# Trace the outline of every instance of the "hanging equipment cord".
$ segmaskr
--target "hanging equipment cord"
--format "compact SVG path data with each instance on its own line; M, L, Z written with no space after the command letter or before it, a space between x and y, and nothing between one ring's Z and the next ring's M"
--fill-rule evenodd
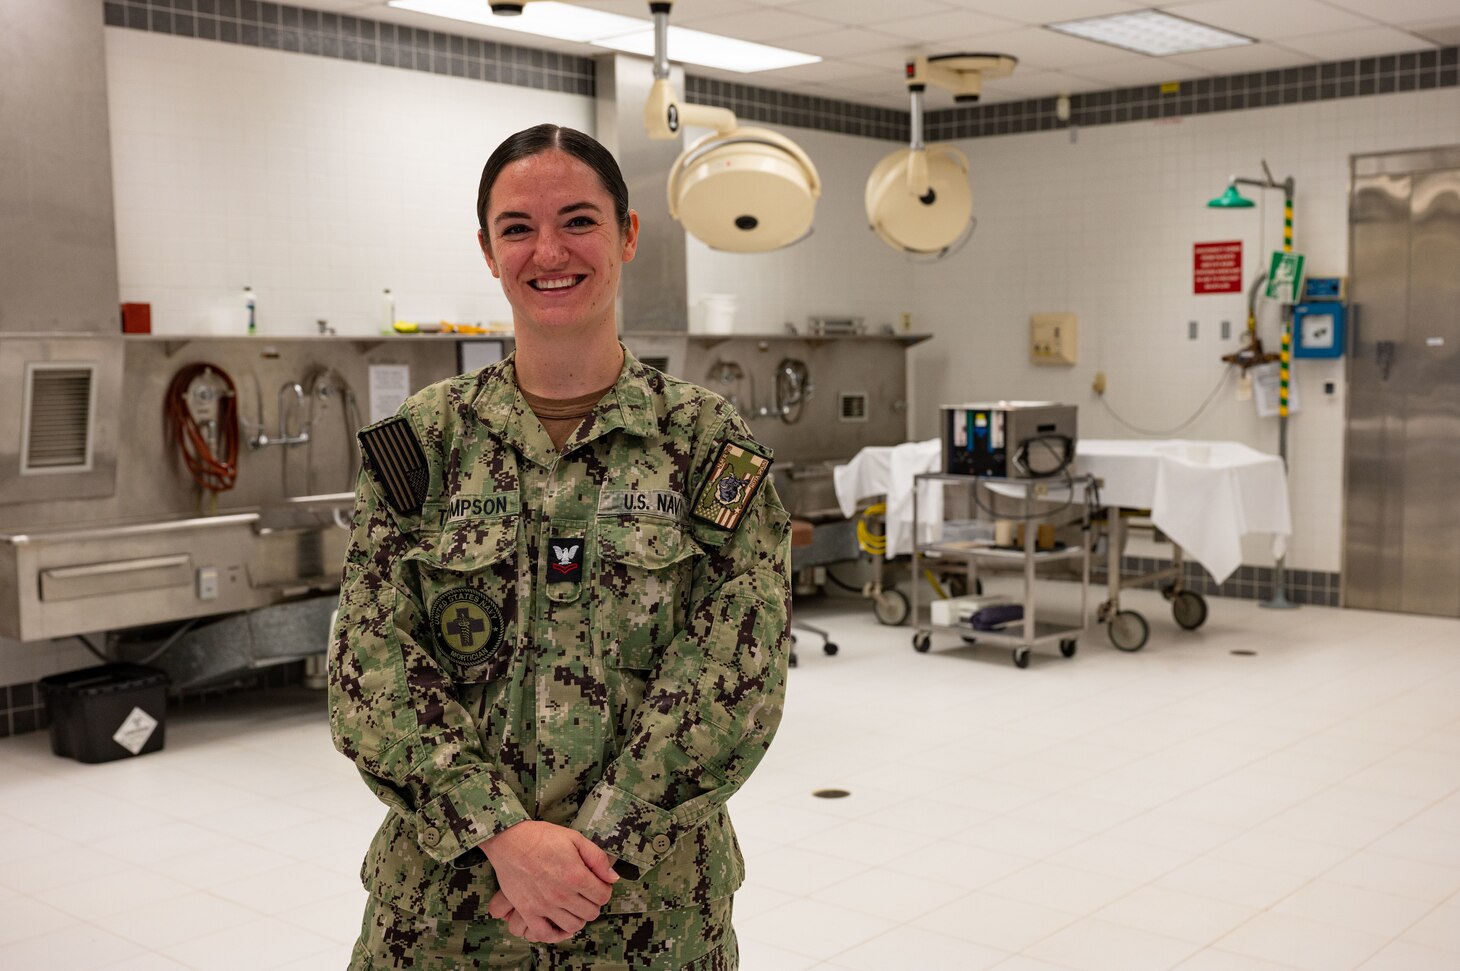
M169 435L174 441L195 483L206 492L218 493L232 489L236 481L239 444L236 389L232 379L221 369L203 362L181 368L171 382L165 400L165 417ZM193 417L187 401L189 389L194 380L206 374L225 386L227 392L219 392L217 427L220 454L215 454L207 438Z

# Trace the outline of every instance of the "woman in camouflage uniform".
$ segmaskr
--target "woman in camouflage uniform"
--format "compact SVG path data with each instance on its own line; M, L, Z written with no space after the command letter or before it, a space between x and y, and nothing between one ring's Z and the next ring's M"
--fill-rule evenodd
M724 805L763 757L781 717L788 649L788 518L768 480L770 456L723 398L638 363L617 340L615 304L622 264L633 258L639 228L620 171L608 151L583 133L543 124L506 139L484 166L477 205L482 252L513 308L517 350L508 360L427 388L360 436L365 455L330 656L330 718L334 741L390 810L369 849L361 874L370 896L352 968L734 969L738 961L729 910L745 868Z

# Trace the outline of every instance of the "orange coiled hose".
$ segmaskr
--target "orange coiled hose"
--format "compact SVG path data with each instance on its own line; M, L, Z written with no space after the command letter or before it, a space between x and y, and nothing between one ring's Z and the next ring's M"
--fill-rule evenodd
M239 444L239 427L234 383L226 372L210 364L198 363L181 368L175 375L165 396L164 409L169 437L174 440L195 483L202 489L215 494L232 489L236 481ZM188 406L189 389L195 379L204 375L213 376L227 388L227 392L220 392L217 417L219 454L215 454Z

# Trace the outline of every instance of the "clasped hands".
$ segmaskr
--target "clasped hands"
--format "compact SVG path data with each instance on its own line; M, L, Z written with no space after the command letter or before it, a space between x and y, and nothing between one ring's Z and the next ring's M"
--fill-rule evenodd
M529 820L515 824L480 845L495 871L500 889L488 904L489 915L506 921L509 932L532 943L557 943L567 940L600 915L600 908L610 900L613 884L621 878L612 868L615 861L598 846L575 830L546 822Z

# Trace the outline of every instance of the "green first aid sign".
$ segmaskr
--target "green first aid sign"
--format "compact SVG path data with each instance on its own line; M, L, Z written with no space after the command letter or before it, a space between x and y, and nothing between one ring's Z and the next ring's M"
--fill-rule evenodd
M1305 258L1303 254L1293 253L1274 252L1271 259L1265 294L1268 298L1280 300L1286 303L1298 303L1300 298Z

